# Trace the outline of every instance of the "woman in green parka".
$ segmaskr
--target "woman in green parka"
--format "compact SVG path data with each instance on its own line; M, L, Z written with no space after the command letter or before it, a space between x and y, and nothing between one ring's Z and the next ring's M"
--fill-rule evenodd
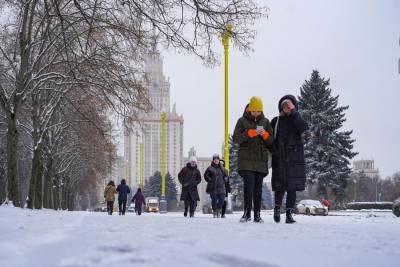
M252 97L244 112L243 116L238 120L234 132L233 141L239 144L238 161L238 171L244 182L244 214L239 222L246 222L251 221L251 211L254 203L254 222L262 223L263 221L260 215L263 178L268 174L268 146L271 146L273 142L273 131L270 123L263 113L263 105L262 100L258 97Z

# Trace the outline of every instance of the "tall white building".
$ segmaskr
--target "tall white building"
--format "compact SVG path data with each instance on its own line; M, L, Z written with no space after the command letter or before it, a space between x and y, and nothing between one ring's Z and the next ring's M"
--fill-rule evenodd
M353 161L353 166L352 173L362 173L366 175L368 177L373 178L380 177L379 170L380 169L375 169L374 162L373 158L372 160L359 160Z
M163 62L159 52L154 49L152 54L147 56L145 64L145 70L148 82L147 86L148 90L148 94L152 108L150 112L140 114L140 125L135 126L133 130L129 134L125 134L124 147L125 145L124 153L127 169L127 181L130 186L134 188L138 188L140 177L140 158L140 144L143 143L143 182L151 176L157 171L161 172L161 115L164 110L166 114L166 173L169 172L176 182L178 186L178 193L180 193L178 178L178 174L183 164L183 116L177 114L175 104L171 111L170 104L170 84L168 79L163 75Z

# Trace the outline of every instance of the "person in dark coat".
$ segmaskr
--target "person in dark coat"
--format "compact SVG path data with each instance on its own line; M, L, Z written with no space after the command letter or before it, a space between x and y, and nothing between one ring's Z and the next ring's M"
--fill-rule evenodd
M118 194L119 214L120 215L125 215L127 199L128 194L130 193L130 189L129 186L126 185L126 183L125 179L122 179L120 185L118 185L117 190Z
M194 217L195 210L197 206L197 201L200 201L200 199L197 187L201 182L201 174L197 167L197 160L195 157L191 157L190 162L180 171L178 175L178 179L182 187L181 197L180 200L184 202L184 206L185 208L184 213L184 217L187 217L188 210L190 206L190 213L190 217Z
M142 212L142 206L145 205L145 199L143 194L141 188L138 188L137 192L136 193L133 197L131 201L133 203L134 201L135 205L135 210L136 214L140 216Z
M222 206L225 198L226 188L225 190L224 172L219 163L220 159L219 155L215 154L214 153L211 164L205 172L204 177L207 183L206 191L210 196L212 201L212 205L213 213L214 218L219 218L221 213Z
M231 193L231 190L229 177L227 169L225 167L225 162L224 160L220 160L220 165L224 173L225 188L226 190L225 199L222 207L221 218L225 218L226 210L227 206L228 194Z
M304 150L302 138L302 134L308 129L308 124L303 120L298 111L298 104L296 98L291 95L286 95L280 99L278 107L280 114L271 121L272 126L276 131L276 139L272 149L272 189L275 193L275 199L274 218L275 222L280 222L280 209L285 191L287 195L286 208L286 223L295 223L292 214L294 212L296 197L296 191L303 191L305 188L306 177L305 170L305 165Z
M268 146L272 145L273 141L273 131L270 123L263 113L263 104L261 99L257 97L252 97L244 112L243 116L237 121L233 136L233 141L239 145L238 158L238 171L244 182L244 213L239 222L246 222L251 221L251 212L254 202L254 222L263 223L260 215L262 195L262 187L263 179L268 173Z

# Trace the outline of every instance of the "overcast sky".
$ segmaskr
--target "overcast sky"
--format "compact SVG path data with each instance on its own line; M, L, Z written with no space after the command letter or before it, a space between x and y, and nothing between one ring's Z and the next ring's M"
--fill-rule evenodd
M374 159L383 176L391 175L396 171L400 171L400 125L398 100L400 99L400 76L398 72L400 25L400 1L395 0L357 1L339 0L331 1L307 0L301 1L275 0L260 2L270 7L270 16L256 24L258 33L254 46L255 52L246 57L233 48L230 55L230 115L229 128L232 133L237 120L242 114L244 107L252 95L260 96L263 100L265 115L270 119L277 114L277 102L282 95L290 93L298 96L300 87L305 79L309 79L313 69L317 69L323 77L330 78L333 95L340 94L339 105L349 105L345 129L354 129L355 151L359 152L357 159ZM171 80L171 105L176 101L178 113L184 114L184 155L193 145L200 156L210 156L214 153L220 153L223 140L223 70L222 66L211 69L205 68L197 58L164 51L164 72ZM222 45L216 44L217 48L222 52Z

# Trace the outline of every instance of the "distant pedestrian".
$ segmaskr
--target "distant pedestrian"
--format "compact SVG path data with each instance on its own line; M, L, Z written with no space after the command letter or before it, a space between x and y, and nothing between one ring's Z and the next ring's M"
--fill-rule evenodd
M185 167L179 172L178 177L179 181L182 186L182 191L180 200L184 202L184 217L187 217L188 211L189 210L190 217L194 217L194 215L197 205L197 201L201 201L199 196L197 187L201 182L201 174L197 166L197 161L196 157L191 157L189 163L187 163Z
M272 189L275 193L275 198L274 219L276 223L280 222L280 210L285 192L287 196L286 205L286 223L296 223L292 215L294 211L296 198L296 191L303 191L305 188L306 177L305 172L305 162L302 135L308 128L308 124L303 120L298 111L298 105L295 97L291 95L286 95L280 99L278 106L280 114L271 121L272 126L276 131L276 139L273 146L272 153Z
M130 194L130 189L128 185L126 185L126 183L125 179L122 179L120 185L118 185L117 189L118 195L119 193L118 199L119 211L119 215L125 215L127 199L129 192Z
M328 211L331 205L331 202L323 196L321 196L320 200L323 205L328 208Z
M115 194L117 193L115 186L114 181L109 181L109 182L104 191L104 197L106 201L107 205L107 211L109 215L112 215L115 198Z
M143 205L145 205L145 199L143 194L141 188L138 188L136 193L133 197L131 201L133 203L135 203L135 210L136 214L140 216L142 212Z
M233 136L233 141L239 145L238 158L238 171L244 182L244 213L239 222L251 222L251 212L254 202L254 222L259 223L264 222L260 215L261 208L263 179L268 173L268 148L273 142L273 131L270 123L263 113L263 105L262 100L258 97L252 97L244 112L242 117L237 122Z
M225 189L225 199L223 203L221 215L221 218L225 218L226 211L228 202L228 196L231 191L230 183L228 170L225 167L225 161L221 159L220 161L220 165L224 173Z
M211 164L205 172L204 177L207 183L206 191L210 196L212 201L213 217L216 218L220 218L222 208L226 193L224 177L224 172L220 165L220 158L218 154L214 154L212 158Z

